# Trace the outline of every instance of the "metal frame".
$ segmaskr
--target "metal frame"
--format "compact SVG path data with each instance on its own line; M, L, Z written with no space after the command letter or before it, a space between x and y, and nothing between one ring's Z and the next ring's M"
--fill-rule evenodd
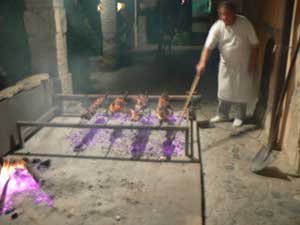
M189 157L194 161L194 142L193 131L194 127L193 124L193 120L189 120L190 124L186 126L161 126L129 125L114 125L92 124L64 123L48 122L56 116L80 116L78 115L70 115L62 113L61 109L63 101L77 101L89 99L94 99L100 96L98 95L66 95L58 94L54 96L54 100L56 107L52 108L39 119L35 121L18 121L16 123L20 147L23 148L25 143L24 133L22 129L24 127L34 127L38 129L45 127L68 128L93 129L127 129L131 130L134 129L138 130L145 129L156 130L175 131L173 132L180 131L185 132L185 155ZM186 98L186 96L177 95L173 95L169 97L171 101L184 101ZM47 121L45 121L41 118L47 118L44 116L53 112L53 109L57 110L56 111L55 115ZM152 95L148 97L151 100L155 100L160 97L157 95ZM108 99L118 97L121 95L108 95ZM130 95L127 97L131 97L134 95Z
M99 97L99 94L90 94L86 95L78 94L65 95L61 94L56 94L54 98L56 99L54 100L67 100L72 101L85 100L86 98L91 99L95 99ZM186 96L184 95L169 95L170 99L170 101L184 101L186 100ZM147 97L151 100L155 100L159 98L161 96L157 95L150 95ZM106 97L109 98L114 98L122 96L123 95L110 94ZM131 97L137 96L135 95L128 95L129 99Z

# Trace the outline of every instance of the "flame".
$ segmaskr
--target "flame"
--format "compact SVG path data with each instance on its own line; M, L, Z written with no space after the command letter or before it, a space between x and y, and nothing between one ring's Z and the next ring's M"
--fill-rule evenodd
M53 201L47 194L42 191L39 184L33 177L28 170L26 166L26 162L23 160L14 161L10 161L6 160L3 164L0 173L0 213L9 211L13 208L15 195L16 196L23 193L27 194L32 193L36 203L44 202L50 206L52 205Z
M3 165L0 172L0 187L1 189L0 190L2 194L2 189L3 189L10 176L10 165L9 167L10 163L6 161L3 164Z
M0 173L0 194L2 193L5 186L8 181L15 171L17 169L25 169L26 167L26 163L24 160L12 161L5 160L2 166Z

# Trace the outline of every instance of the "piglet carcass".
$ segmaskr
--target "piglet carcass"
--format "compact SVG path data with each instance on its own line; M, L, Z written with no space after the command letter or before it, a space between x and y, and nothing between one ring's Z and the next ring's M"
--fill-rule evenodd
M107 95L102 95L104 96L99 96L92 104L88 109L84 110L85 111L81 114L81 118L87 119L90 120L94 115L99 107L101 106L107 97Z
M169 101L171 100L167 94L163 94L159 97L158 104L158 105L156 109L156 115L160 122L160 123L168 121L169 115L170 117L173 113L173 110L171 105Z
M143 111L146 107L148 103L148 96L144 95L140 95L138 96L132 97L135 103L133 108L129 110L129 114L130 114L131 121L139 121L141 119L143 112Z
M114 113L123 112L125 111L125 107L127 103L125 97L117 97L109 106L109 112Z

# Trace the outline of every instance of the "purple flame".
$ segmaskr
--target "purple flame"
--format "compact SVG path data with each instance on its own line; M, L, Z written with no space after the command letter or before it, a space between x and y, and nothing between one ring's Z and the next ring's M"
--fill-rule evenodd
M88 131L88 132L84 135L80 141L80 139L76 139L74 140L79 143L75 144L74 151L77 152L83 151L87 146L89 146L95 135L97 134L98 130L97 128L93 128L89 130ZM104 124L106 123L106 119L102 116L101 116L97 118L94 123L97 124Z
M133 158L137 158L142 156L146 150L147 142L148 144L149 137L151 133L151 130L147 129L141 129L143 130L139 130L137 136L136 134L135 139L132 144L130 148L130 151ZM153 125L154 123L152 115L151 114L146 117L142 117L141 122L144 125Z
M175 149L175 145L173 144L173 140L171 139L167 139L163 144L163 152L164 156L169 157L171 157L173 154Z
M160 158L162 156L179 156L183 155L184 149L184 141L185 135L181 132L177 132L175 139L170 138L169 132L163 131L154 131L146 129L138 130L137 135L135 130L91 129L81 129L78 131L74 132L70 135L71 147L81 146L79 149L84 150L90 147L93 148L99 145L102 147L96 149L105 153L107 152L107 147L109 150L113 144L115 146L113 151L120 152L117 154L129 154L134 157L140 156ZM109 124L124 124L129 125L133 124L154 125L159 125L159 121L154 113L144 116L137 122L132 122L127 114L115 113L108 116L103 113L98 113L88 122L92 124L98 123ZM173 124L178 120L179 116L175 114L169 117L169 124ZM168 142L169 138L173 140L172 143ZM162 137L166 138L163 144Z
M131 146L130 151L132 155L134 158L139 157L143 155L146 149L146 146L148 142L150 134L151 134L151 130L147 129L142 129L144 130L139 130L137 135L136 136L134 141Z
M123 136L122 131L124 130L120 129L115 129L111 134L109 140L110 144L109 149L112 147L117 140L118 139L122 137Z
M2 204L2 208L0 209L0 213L6 213L12 210L14 205L14 201L16 197L22 194L28 196L32 198L36 204L43 203L52 208L54 202L53 198L48 195L44 192L42 190L39 183L34 179L27 169L14 168L16 169L11 169L10 177L6 184L5 190L2 197L3 201Z

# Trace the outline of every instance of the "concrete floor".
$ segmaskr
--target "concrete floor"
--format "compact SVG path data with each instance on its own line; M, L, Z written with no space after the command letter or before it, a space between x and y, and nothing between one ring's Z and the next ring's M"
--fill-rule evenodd
M41 175L45 181L44 191L55 196L54 208L49 208L45 206L36 206L27 201L16 206L16 211L19 215L18 219L12 221L9 215L0 216L0 224L55 224L59 225L67 224L90 225L98 224L113 225L119 224L130 225L140 224L155 225L166 225L170 224L179 225L185 224L194 225L201 224L200 165L196 163L160 162L119 161L113 160L104 160L97 158L100 152L88 150L77 155L70 148L67 137L72 129L50 128L44 128L26 143L26 147L18 153L30 158L36 158L51 159L51 168ZM58 118L54 121L67 122L77 122L76 118ZM61 157L52 157L47 154L65 154Z
M11 220L9 216L0 216L0 224L129 224L133 225L142 224L164 225L169 224L192 225L201 224L200 164L180 163L119 161L73 158L52 158L52 167L42 175L46 181L45 189L56 196L55 207L51 209L35 206L30 203L22 203L27 207L21 207L21 214L17 220ZM300 225L300 180L290 175L289 167L284 152L279 154L273 165L277 167L281 172L277 171L277 177L263 176L250 173L251 161L260 148L266 141L265 133L260 130L254 130L252 125L245 125L242 129L234 130L229 123L221 123L216 128L200 130L204 172L205 176L205 192L207 225ZM199 47L191 49L180 49L174 52L173 57L157 61L152 53L137 53L140 57L135 59L137 63L129 67L121 69L115 72L95 73L90 76L95 90L119 92L126 88L132 93L137 93L147 89L152 93L160 93L163 89L171 93L181 94L188 90L193 77L195 64L199 56ZM43 129L26 143L26 148L23 152L29 151L39 153L63 153L67 151L65 136L71 131L67 129ZM199 89L203 95L202 107L197 113L199 120L205 120L214 115L217 103L216 98L217 77L216 72L216 55L206 74L201 81Z
M203 164L205 176L205 186L207 225L294 225L300 225L300 179L285 174L291 173L286 156L284 152L279 154L274 162L270 166L266 171L265 176L256 175L250 171L252 160L262 145L266 143L266 138L261 130L252 130L253 125L245 125L241 130L234 130L230 123L221 123L217 128L201 130L201 137ZM208 116L213 116L216 104L202 106L206 115L199 114L200 121ZM275 173L271 173L276 167L279 171Z

